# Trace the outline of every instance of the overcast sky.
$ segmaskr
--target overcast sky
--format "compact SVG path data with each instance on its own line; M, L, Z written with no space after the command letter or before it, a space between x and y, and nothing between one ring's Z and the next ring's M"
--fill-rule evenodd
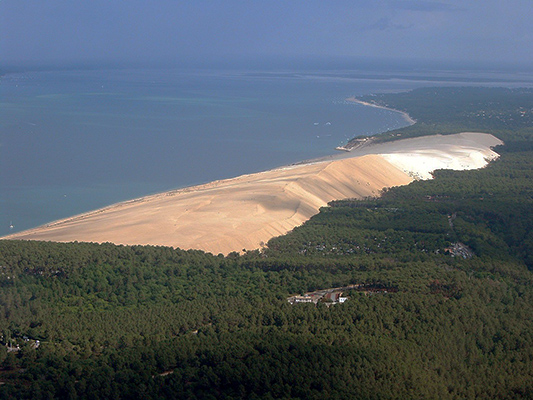
M0 0L0 62L5 65L26 63L61 64L88 62L155 62L242 57L302 57L395 58L407 60L447 60L470 63L505 62L522 65L533 65L533 0L463 0L459 1L401 0L331 0L327 1L309 0L187 0Z

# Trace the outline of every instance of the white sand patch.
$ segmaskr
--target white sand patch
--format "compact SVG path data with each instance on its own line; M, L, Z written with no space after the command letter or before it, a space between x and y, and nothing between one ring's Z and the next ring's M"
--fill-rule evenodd
M486 166L488 162L497 158L498 154L493 151L489 148L465 148L454 146L447 146L441 150L423 149L410 152L400 152L381 154L385 159L409 175L417 179L431 179L433 171L440 169L466 170L482 168Z

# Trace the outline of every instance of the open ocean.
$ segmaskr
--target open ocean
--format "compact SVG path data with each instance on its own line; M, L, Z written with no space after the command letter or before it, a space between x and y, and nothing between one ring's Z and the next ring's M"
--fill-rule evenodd
M121 201L154 193L259 171L335 153L334 148L357 136L370 135L401 127L407 124L399 113L349 103L344 100L353 95L407 90L422 86L457 85L469 81L463 77L458 84L456 76L397 77L362 73L339 74L313 73L262 73L222 71L140 70L80 70L76 71L44 71L6 74L0 78L0 236L33 227ZM500 86L522 86L521 82L500 77L494 81L489 77L477 84L511 83Z

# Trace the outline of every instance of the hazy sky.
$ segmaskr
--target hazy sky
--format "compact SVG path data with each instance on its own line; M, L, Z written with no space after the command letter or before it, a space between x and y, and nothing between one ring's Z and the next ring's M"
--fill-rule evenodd
M3 65L24 63L135 62L180 61L193 59L245 57L294 56L423 59L481 63L507 61L513 64L533 65L533 0L463 0L459 1L403 0L331 0L327 1L309 0L187 0L0 0L0 61Z

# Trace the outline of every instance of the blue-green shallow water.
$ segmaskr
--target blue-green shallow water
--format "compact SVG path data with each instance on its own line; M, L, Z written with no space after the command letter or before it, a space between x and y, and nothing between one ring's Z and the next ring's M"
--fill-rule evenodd
M20 73L2 76L0 87L0 236L121 201L157 192L268 169L278 166L334 153L334 148L355 136L373 134L407 125L399 113L347 103L344 99L352 95L411 89L423 84L409 80L371 79L344 79L337 76L302 76L291 74L259 74L204 71L200 73L171 70L91 70Z

